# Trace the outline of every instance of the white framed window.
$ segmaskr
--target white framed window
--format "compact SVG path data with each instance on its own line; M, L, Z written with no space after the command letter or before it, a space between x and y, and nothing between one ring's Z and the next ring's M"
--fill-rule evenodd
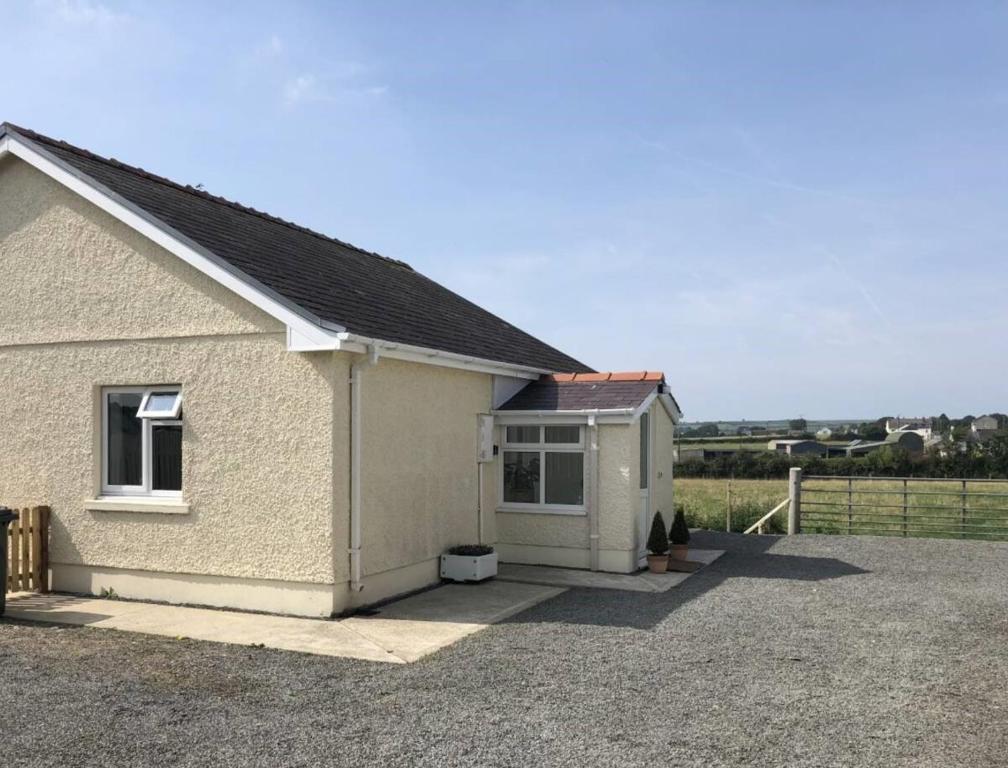
M182 398L181 390L149 390L145 392L137 413L138 418L164 419L177 420L181 409Z
M178 386L158 386L154 387L110 387L102 389L102 491L103 495L181 497L182 469L182 393Z
M504 427L500 485L500 508L507 509L577 514L584 513L585 463L584 429L582 425L510 425Z

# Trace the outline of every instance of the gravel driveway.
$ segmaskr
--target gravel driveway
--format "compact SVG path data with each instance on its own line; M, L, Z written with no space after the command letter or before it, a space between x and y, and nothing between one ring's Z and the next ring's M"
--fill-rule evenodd
M572 590L410 666L388 665L88 629L0 623L0 746L5 766L151 765L248 766L383 765L492 766L748 765L773 766L991 766L1008 764L1008 543L813 536L783 538L699 533L695 545L730 551L678 588L662 594Z

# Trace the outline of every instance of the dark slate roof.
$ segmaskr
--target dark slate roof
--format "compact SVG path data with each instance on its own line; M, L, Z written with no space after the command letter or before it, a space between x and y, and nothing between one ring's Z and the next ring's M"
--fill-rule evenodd
M533 381L497 410L528 411L604 410L636 408L665 380L661 372L635 372L631 373L596 373L541 376L537 381Z
M352 334L552 371L592 371L589 367L523 331L413 270L408 264L382 256L194 188L183 185L5 122L0 130L20 136L145 211L237 269L319 319L345 327Z

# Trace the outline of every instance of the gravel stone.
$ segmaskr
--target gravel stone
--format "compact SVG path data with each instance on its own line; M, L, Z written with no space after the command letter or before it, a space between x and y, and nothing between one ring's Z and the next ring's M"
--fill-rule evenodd
M477 766L1004 766L1008 756L1008 543L834 536L758 537L695 533L693 546L728 549L723 557L665 594L574 589L411 665L389 665L99 630L0 622L0 752L5 766Z

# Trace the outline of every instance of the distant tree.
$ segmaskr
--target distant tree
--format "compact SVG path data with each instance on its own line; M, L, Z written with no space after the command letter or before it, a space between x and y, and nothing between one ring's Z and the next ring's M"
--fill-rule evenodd
M697 427L683 431L682 437L686 438L694 438L717 437L721 434L716 423L706 423Z
M789 420L789 431L804 433L808 430L806 418L798 418Z
M986 447L988 464L991 473L1003 476L1008 475L1008 432L1000 432L993 436Z
M858 426L856 432L861 439L872 441L877 441L884 440L887 434L885 427L886 419L880 419L875 421L863 423Z
M951 421L945 413L942 414L932 420L932 429L940 434L947 434L951 427Z
M965 420L954 420L952 430L952 439L955 441L961 441L966 439L971 432L972 418L967 423L960 423Z

